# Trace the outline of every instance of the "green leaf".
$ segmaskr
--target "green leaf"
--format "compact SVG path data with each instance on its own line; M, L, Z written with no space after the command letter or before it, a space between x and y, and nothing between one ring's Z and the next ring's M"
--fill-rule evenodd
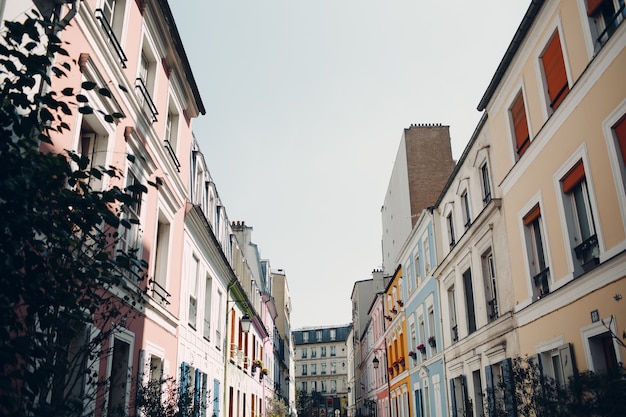
M79 94L77 95L76 96L76 100L81 103L87 103L89 101L88 99L85 95Z
M110 115L109 114L105 114L104 117L105 121L109 123L113 123L115 119Z
M109 90L105 88L100 88L98 91L100 95L111 98L111 94Z
M83 107L79 107L78 110L81 114L92 114L93 112L93 108L89 106L81 106Z
M62 94L66 96L72 96L73 94L73 89L71 87L67 87L62 90L61 91Z
M127 154L126 156L127 160L129 160L131 162L135 162L136 158L133 154Z
M119 84L118 83L118 88L122 91L126 93L128 93L128 91L123 85Z

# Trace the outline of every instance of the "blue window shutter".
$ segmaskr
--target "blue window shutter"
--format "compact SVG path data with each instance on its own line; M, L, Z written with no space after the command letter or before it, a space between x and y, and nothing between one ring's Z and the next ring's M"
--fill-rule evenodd
M454 379L450 379L449 381L450 385L450 394L452 413L452 417L457 417L456 397Z
M507 416L516 416L517 414L515 404L515 387L513 371L512 365L512 361L509 357L502 362L502 368L504 388L505 408Z
M194 388L193 397L194 401L193 408L193 417L199 417L200 398L201 382L201 371L197 368L195 369Z
M181 362L180 369L180 382L179 403L179 407L185 409L187 406L187 398L189 387L188 388L189 382L189 364L185 362Z
M495 390L498 388L493 386L493 378L492 367L493 366L489 365L485 367L485 375L486 381L487 395L488 409L489 417L495 417L495 409L496 405L495 400Z
M218 417L220 414L220 382L218 379L214 379L214 386L212 395L213 397L213 415L214 417Z

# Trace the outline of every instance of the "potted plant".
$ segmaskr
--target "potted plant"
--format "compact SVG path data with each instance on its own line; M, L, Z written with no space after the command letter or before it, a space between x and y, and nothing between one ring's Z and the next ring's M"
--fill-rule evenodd
M397 304L401 307L403 307L403 301L399 299L397 300Z
M421 354L425 354L426 352L426 348L424 344L423 343L417 346L417 350L419 350Z
M436 340L435 336L431 336L428 338L428 342L431 347L436 347Z
M417 357L417 353L414 351L409 351L408 355L415 360Z
M388 372L391 376L392 375L394 370L393 366L389 366L391 367L388 367Z
M405 358L403 357L399 357L397 361L400 365L404 366L405 364Z
M398 312L396 308L394 307L389 311L395 314L399 313Z

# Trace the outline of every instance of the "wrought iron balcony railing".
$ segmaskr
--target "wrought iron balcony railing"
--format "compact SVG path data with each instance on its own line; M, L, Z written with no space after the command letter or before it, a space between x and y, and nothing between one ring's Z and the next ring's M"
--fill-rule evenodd
M114 32L102 9L99 8L95 10L95 14L101 25L110 42L110 44L118 58L122 67L122 68L126 68L127 58L117 37Z

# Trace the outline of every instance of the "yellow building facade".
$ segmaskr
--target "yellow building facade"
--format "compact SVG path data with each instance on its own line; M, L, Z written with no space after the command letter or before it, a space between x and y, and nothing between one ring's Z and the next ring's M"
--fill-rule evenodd
M621 340L626 328L626 264L626 84L623 77L626 72L626 28L623 2L611 1L533 1L477 109L486 111L488 117L484 128L491 137L494 181L500 189L510 252L510 266L521 355L538 355L545 373L558 381L565 381L576 370L606 371L617 366L626 356Z

